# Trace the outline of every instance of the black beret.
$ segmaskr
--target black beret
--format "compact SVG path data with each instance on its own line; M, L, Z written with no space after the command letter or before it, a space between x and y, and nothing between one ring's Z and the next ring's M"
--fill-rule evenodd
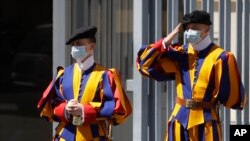
M205 12L207 11L200 10L196 10L192 12L185 15L184 15L183 19L182 24L184 30L186 29L186 25L189 23L196 23L208 25L211 25L212 23L210 19L210 17L209 13Z
M97 27L93 26L86 26L88 27L83 27L76 30L71 36L66 43L66 45L70 45L73 41L80 39L87 38L94 38L95 40L95 35L97 31Z

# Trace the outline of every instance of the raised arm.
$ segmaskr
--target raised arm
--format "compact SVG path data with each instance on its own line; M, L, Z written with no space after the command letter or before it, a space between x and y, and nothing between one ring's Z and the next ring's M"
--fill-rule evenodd
M140 50L139 49L137 59L136 61L137 65L137 69L139 70L142 75L152 78L158 81L162 81L175 79L174 78L174 74L176 71L178 63L177 64L178 60L180 60L183 53L183 48L180 46L176 44L175 45L171 45L171 44L173 40L179 32L181 24L180 24L167 36L157 41L153 44L150 44L146 46L142 46Z

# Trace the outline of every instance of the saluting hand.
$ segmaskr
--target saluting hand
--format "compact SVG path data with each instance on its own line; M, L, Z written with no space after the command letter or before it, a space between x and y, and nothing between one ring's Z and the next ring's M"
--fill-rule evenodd
M181 23L179 23L175 29L169 34L164 38L164 42L166 46L167 45L171 44L171 43L174 38L179 32L181 25Z

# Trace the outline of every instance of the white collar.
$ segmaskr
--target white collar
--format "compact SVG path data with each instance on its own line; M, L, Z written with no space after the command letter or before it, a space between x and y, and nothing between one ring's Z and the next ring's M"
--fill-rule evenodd
M94 56L92 55L86 59L82 64L82 62L77 60L77 63L80 70L84 71L90 68L94 63Z
M196 45L192 44L191 44L194 50L199 51L203 50L208 47L211 43L212 41L209 34L197 44Z

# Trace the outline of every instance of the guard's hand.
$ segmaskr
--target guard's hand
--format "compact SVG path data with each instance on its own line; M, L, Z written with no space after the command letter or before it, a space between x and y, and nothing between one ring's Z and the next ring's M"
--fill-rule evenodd
M77 101L73 99L69 101L68 102L65 108L65 109L67 113L72 115L75 116L82 116L83 110L82 112L83 107L84 106Z
M164 38L164 42L166 46L167 45L171 44L171 43L176 35L178 34L181 26L181 23L179 23L175 29L168 35L166 35L168 36Z

